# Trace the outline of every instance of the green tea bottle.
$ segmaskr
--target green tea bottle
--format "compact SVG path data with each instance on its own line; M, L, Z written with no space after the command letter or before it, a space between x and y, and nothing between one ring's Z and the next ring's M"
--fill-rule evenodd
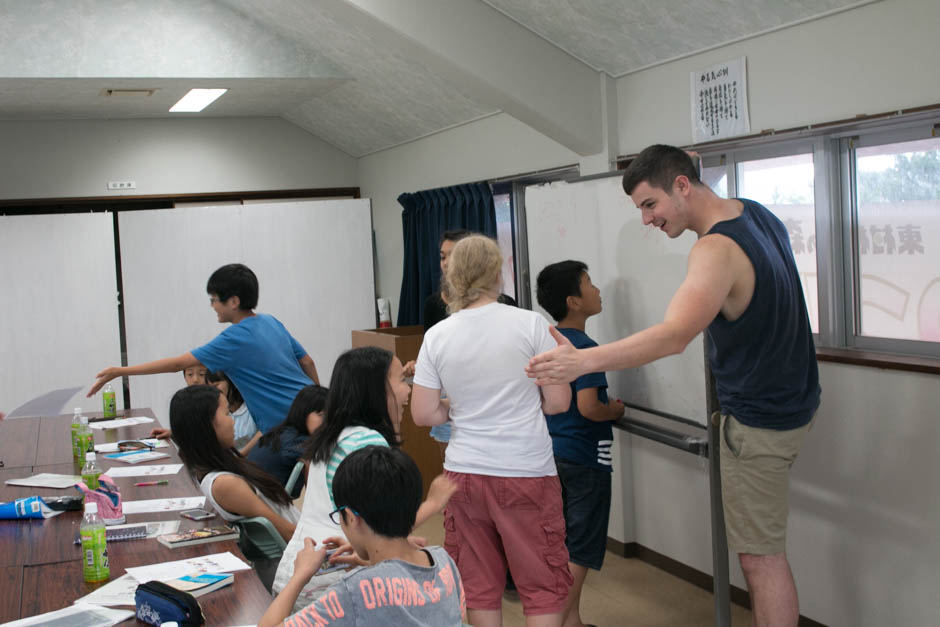
M80 419L81 413L81 408L74 408L74 413L72 418L70 427L72 451L73 453L73 458L77 460L79 459L78 442L78 435L81 425Z
M88 418L85 416L80 416L80 425L78 433L78 451L77 460L80 464L84 462L86 453L94 451L94 441L93 434L88 424Z
M104 524L97 516L97 503L85 503L85 514L80 529L82 556L82 563L84 582L93 583L107 581L110 575L106 542L106 530Z
M93 452L86 452L86 462L81 473L82 480L88 488L90 490L96 490L99 486L98 478L103 472L96 462L96 454Z
M116 416L116 406L115 393L112 386L109 382L104 389L102 394L103 400L103 416L106 418L112 418Z

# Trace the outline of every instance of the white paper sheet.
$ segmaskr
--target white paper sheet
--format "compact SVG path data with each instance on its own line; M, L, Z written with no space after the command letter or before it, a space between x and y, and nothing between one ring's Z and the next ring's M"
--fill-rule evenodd
M135 612L128 610L115 610L85 603L77 603L69 607L51 612L6 623L0 627L27 627L36 626L73 627L108 627L124 621L133 616Z
M125 574L88 594L76 600L75 603L86 603L104 606L135 606L135 591L140 582L135 579L129 574Z
M139 424L144 424L154 422L153 418L145 417L131 417L125 418L95 422L89 424L89 427L94 430L114 429L127 426L131 426Z
M109 443L95 444L95 451L101 453L113 453L119 451L118 442L111 442ZM155 438L147 438L145 439L140 439L140 441L148 443L157 448L163 448L169 446L165 440L159 440Z
M169 458L169 454L156 451L144 451L140 452L112 453L103 455L105 459L111 461L117 461L129 464L133 464L160 459Z
M203 507L205 503L205 496L198 497L186 497L129 501L123 502L123 510L124 514L134 514L184 510Z
M251 569L250 565L244 562L229 552L224 552L200 557L155 564L147 566L126 568L126 572L140 582L155 580L163 581L172 579L182 576L209 573L225 573Z
M57 416L61 414L67 402L82 388L80 386L53 390L31 400L21 405L9 413L5 419L12 419L29 417L48 416Z
M50 473L41 473L25 478L5 480L6 485L33 487L53 488L58 489L68 488L73 486L82 480L80 476L69 475Z
M166 464L164 465L155 464L151 465L124 467L113 467L105 473L113 478L120 477L154 476L159 475L168 475L177 474L183 466L183 464Z

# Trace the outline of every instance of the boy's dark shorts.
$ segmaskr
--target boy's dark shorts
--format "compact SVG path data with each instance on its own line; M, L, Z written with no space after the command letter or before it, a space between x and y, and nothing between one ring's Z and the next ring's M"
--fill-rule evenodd
M567 533L566 542L571 563L596 570L601 570L606 549L608 524L611 501L611 472L571 463L555 458L558 474L561 484Z

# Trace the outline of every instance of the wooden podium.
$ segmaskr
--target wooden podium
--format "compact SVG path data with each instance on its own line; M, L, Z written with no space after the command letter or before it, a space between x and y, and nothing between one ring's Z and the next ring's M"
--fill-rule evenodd
M404 408L400 432L402 442L401 447L416 463L422 475L424 496L426 496L431 481L443 471L442 461L437 443L429 435L430 428L416 426L410 413L410 408L407 404ZM399 327L352 331L352 348L367 346L375 346L388 350L398 357L403 364L416 359L422 343L424 330L422 326L406 326Z

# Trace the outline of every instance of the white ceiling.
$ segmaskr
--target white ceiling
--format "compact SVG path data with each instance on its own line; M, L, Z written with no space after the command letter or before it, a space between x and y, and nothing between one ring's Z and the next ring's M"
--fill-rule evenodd
M221 86L231 90L199 116L281 116L353 156L361 156L503 110L581 154L599 152L598 117L597 71L616 76L874 0L717 0L695 3L667 0L228 0L0 0L0 120L171 117L167 108L189 88ZM103 97L102 89L157 88L151 97Z

